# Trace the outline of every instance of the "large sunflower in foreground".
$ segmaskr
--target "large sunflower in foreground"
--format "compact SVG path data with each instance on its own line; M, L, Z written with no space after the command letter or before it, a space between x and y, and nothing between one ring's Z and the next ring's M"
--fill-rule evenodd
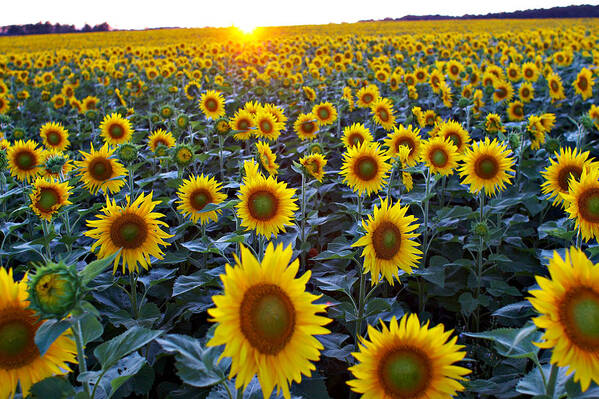
M101 131L101 135L104 139L105 143L112 145L117 145L129 142L132 135L132 130L130 121L117 113L113 113L105 116L100 126Z
M573 179L569 179L569 190L567 194L561 194L566 203L566 210L569 214L569 218L576 220L576 225L579 229L582 236L585 241L599 237L599 169L595 168L589 170L583 169L581 176L579 180Z
M450 338L452 331L445 331L443 324L439 324L430 329L427 322L422 327L417 315L412 314L401 317L399 324L394 316L388 326L381 320L381 332L368 325L368 340L360 337L360 351L352 353L359 363L349 368L356 379L346 382L354 391L363 395L364 399L448 399L464 389L460 381L472 371L453 364L465 358L466 352L462 351L463 345L456 345L457 337Z
M43 144L47 149L55 151L64 151L70 144L68 137L68 131L59 123L49 122L41 126L40 131L40 135L43 140Z
M422 148L420 154L421 160L428 166L431 173L438 173L442 175L450 175L453 173L453 169L457 166L457 161L459 157L457 150L457 148L449 138L446 139L440 136L437 136L423 142Z
M119 191L125 183L124 177L129 173L118 161L113 158L113 154L116 149L110 149L107 143L100 150L96 151L92 143L90 153L80 151L83 157L83 161L75 161L76 165L79 169L77 173L81 176L85 186L93 195L101 189L105 192L115 193Z
M269 238L274 234L275 238L280 231L285 232L285 226L291 226L294 214L298 207L293 197L296 190L292 188L288 188L286 183L278 181L271 176L266 179L257 169L257 164L246 162L244 165L246 176L239 190L238 197L241 201L236 205L238 214L242 220L241 225L248 230L254 229L257 233Z
M104 214L96 215L99 219L86 221L87 226L92 228L83 235L97 240L91 247L92 252L99 246L98 258L105 258L121 250L114 260L114 271L115 273L122 257L122 269L124 274L126 266L130 273L139 271L138 263L145 269L149 269L151 256L162 259L163 253L159 246L166 246L171 245L163 240L173 236L161 230L160 225L168 227L166 223L157 219L165 215L153 211L155 207L161 201L152 201L153 192L148 195L141 194L132 204L128 195L127 197L127 205L123 207L117 205L115 201L106 197L106 206L101 210Z
M16 177L19 180L28 182L35 178L41 171L40 165L42 164L43 152L39 149L34 141L30 140L26 142L19 140L9 147L7 151L7 157L11 175Z
M564 200L560 194L568 194L570 178L579 179L584 169L590 169L593 163L589 156L588 151L582 153L576 149L568 148L560 148L559 153L555 152L556 160L550 159L550 165L541 173L546 181L541 184L542 194L549 194L548 200L553 198L553 205L558 205L563 204Z
M72 204L68 200L71 188L67 182L60 183L52 179L46 179L38 177L33 184L33 190L29 195L31 202L30 206L35 213L41 218L50 221L62 206Z
M408 207L402 207L399 201L393 206L382 198L380 209L375 205L373 214L368 216L368 221L363 221L363 226L366 234L351 246L354 247L364 247L362 254L364 258L364 272L370 272L372 284L378 283L381 274L388 281L390 285L394 285L394 278L398 278L397 273L399 267L407 273L411 273L413 267L417 267L416 262L420 257L421 251L415 247L420 244L413 239L419 235L412 232L420 225L411 223L418 221L413 215L406 216Z
M215 91L211 90L208 90L204 93L203 93L199 101L199 107L208 119L217 119L224 115L225 115L225 102L224 98L220 92Z
M257 373L264 398L269 398L274 388L282 392L285 398L290 399L289 385L292 380L300 383L302 374L309 377L316 368L312 362L319 360L323 345L313 336L330 333L324 326L332 320L316 314L326 311L326 306L312 303L319 297L305 291L310 275L310 271L295 279L299 266L298 258L290 263L292 252L291 245L284 249L282 243L276 248L269 242L261 263L241 244L241 260L234 254L236 266L226 265L226 274L220 276L224 286L224 294L212 297L215 307L208 310L213 322L218 323L212 339L208 342L208 346L226 345L221 357L232 357L229 379L237 376L235 383L237 388L246 387Z
M463 163L460 168L460 176L463 177L462 184L470 184L470 193L476 193L484 189L486 195L493 196L497 190L502 191L513 177L510 173L515 171L511 167L515 164L510 151L504 144L499 143L495 138L492 142L487 136L484 141L480 141L473 144L471 148L467 149L463 157Z
M378 192L386 182L386 178L391 165L387 162L389 158L377 144L373 143L364 142L348 149L344 156L344 162L340 173L344 176L344 182L348 184L352 189L360 195L365 192L369 195L374 192Z
M27 396L32 385L50 376L66 374L71 371L67 363L75 363L76 345L70 334L70 330L60 335L42 356L34 340L37 330L42 324L40 320L29 307L27 288L27 276L19 282L14 282L12 270L0 267L0 398L12 398L16 392L17 385L20 385L23 397Z
M182 184L179 188L177 194L179 198L177 209L182 213L184 217L189 217L194 224L199 219L202 225L212 220L216 222L221 211L217 210L201 212L208 204L219 204L226 199L226 195L220 192L221 186L213 177L209 177L202 174L201 176L192 176L188 179L184 180Z
M568 374L574 373L574 382L580 382L582 390L586 391L592 380L599 385L599 265L592 263L580 249L573 247L568 251L567 249L563 260L556 251L548 266L550 278L537 276L536 280L541 289L531 291L529 300L540 315L532 320L538 327L545 329L542 342L537 344L540 348L552 349L551 363L561 367L568 367Z

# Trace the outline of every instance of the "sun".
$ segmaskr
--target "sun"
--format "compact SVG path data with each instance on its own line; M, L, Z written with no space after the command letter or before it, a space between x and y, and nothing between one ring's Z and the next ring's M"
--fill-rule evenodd
M257 27L257 26L251 23L247 22L243 22L235 25L234 26L246 36L252 35L255 31Z

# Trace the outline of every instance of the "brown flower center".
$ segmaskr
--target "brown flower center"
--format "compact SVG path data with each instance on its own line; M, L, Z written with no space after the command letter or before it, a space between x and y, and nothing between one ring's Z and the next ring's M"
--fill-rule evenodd
M34 153L27 149L25 149L18 152L15 157L15 163L17 167L21 170L28 171L32 169L36 166L36 157Z
M363 156L355 162L354 169L354 174L361 180L365 181L369 181L375 178L377 174L378 170L378 165L375 159L370 156Z
M475 163L474 169L477 176L482 179L491 179L496 176L499 171L499 165L496 159L489 155L483 155L478 158Z
M36 203L35 206L39 209L44 212L49 212L53 209L51 208L60 202L60 194L53 188L46 187L41 189L39 195L39 199Z
M327 120L330 116L330 112L326 107L322 107L318 109L318 114L320 119L323 120Z
M294 334L296 319L296 313L293 304L287 294L278 285L262 283L251 287L245 292L239 311L241 330L244 336L255 349L264 354L274 355L282 351Z
M444 149L440 148L434 148L430 153L429 159L434 166L438 168L442 168L447 164L449 159L448 155Z
M211 98L208 98L205 102L205 107L209 112L213 112L217 111L218 107L218 103L215 99Z
M572 165L564 167L559 171L557 180L561 191L565 193L569 191L569 180L573 177L577 180L579 179L582 173L582 167Z
M265 120L260 121L260 128L263 133L268 134L272 132L273 131L273 127L272 123L268 120L264 119Z
M389 114L386 109L382 108L378 110L377 111L378 117L384 122L388 122L389 120Z
M209 191L205 189L201 188L191 193L190 198L190 203L192 207L197 211L202 210L205 206L213 201L212 197Z
M397 226L390 222L383 222L373 231L372 240L373 245L377 257L386 260L390 260L397 254L401 247L401 232Z
M62 140L60 139L62 138L60 134L57 132L55 131L51 131L47 133L46 137L49 144L53 146L56 146L60 144Z
M7 308L3 310L0 316L0 369L10 370L19 368L29 364L41 355L34 341L35 334L40 324L37 322L33 312L28 310Z
M362 102L366 104L368 104L374 100L373 95L369 93L367 93L362 96Z
M559 90L559 86L557 82L558 81L553 80L550 85L552 90L552 91L557 92Z
M279 204L277 199L270 191L256 191L249 196L248 207L250 213L253 218L262 221L267 221L272 219L277 213Z
M303 122L301 125L301 127L304 133L313 133L316 125L311 121L306 121L308 122Z
M109 127L108 131L110 136L117 139L123 137L125 132L123 128L120 124L113 124Z
M599 188L590 188L582 193L579 197L578 202L578 208L583 220L593 223L599 223Z
M131 249L139 248L145 242L148 235L148 225L144 219L136 214L132 213L124 213L115 220L110 227L110 236L113 243L116 247Z
M578 86L582 91L586 90L588 86L588 82L585 76L580 76L578 82Z
M89 163L88 171L92 177L96 180L101 181L109 180L112 176L113 172L111 161L105 158L95 158Z
M415 148L415 144L412 139L407 137L404 137L400 139L395 143L395 151L398 152L401 145L408 147L410 149L410 153L409 153L411 156Z
M590 288L585 287L576 288L571 292L566 293L560 305L559 313L560 321L563 326L568 337L575 345L587 351L599 353L599 294Z
M408 347L398 347L398 348L390 350L383 356L378 365L377 370L378 379L387 395L395 399L400 399L417 398L428 389L432 374L429 357L419 349Z

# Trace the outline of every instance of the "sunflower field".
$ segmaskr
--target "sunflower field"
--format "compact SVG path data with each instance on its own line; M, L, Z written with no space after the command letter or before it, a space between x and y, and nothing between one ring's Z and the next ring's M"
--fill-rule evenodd
M265 28L246 34L234 28L177 29L0 38L0 398L296 399L599 398L599 90L593 87L599 73L599 21L563 20L392 22Z

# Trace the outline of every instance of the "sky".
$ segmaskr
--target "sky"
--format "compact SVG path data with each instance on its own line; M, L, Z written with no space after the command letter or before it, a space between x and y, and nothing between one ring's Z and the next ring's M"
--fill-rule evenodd
M0 26L44 22L72 24L79 28L86 24L94 25L105 22L115 29L138 29L162 27L203 27L207 26L222 27L235 26L247 29L257 26L272 26L355 22L366 19L383 19L387 17L396 18L408 15L438 14L456 16L466 14L485 14L491 12L498 12L579 4L598 4L597 0L578 1L574 0L502 0L498 1L478 0L385 0L299 0L295 1L273 0L112 0L91 1L71 0L10 0L3 3L0 15Z

